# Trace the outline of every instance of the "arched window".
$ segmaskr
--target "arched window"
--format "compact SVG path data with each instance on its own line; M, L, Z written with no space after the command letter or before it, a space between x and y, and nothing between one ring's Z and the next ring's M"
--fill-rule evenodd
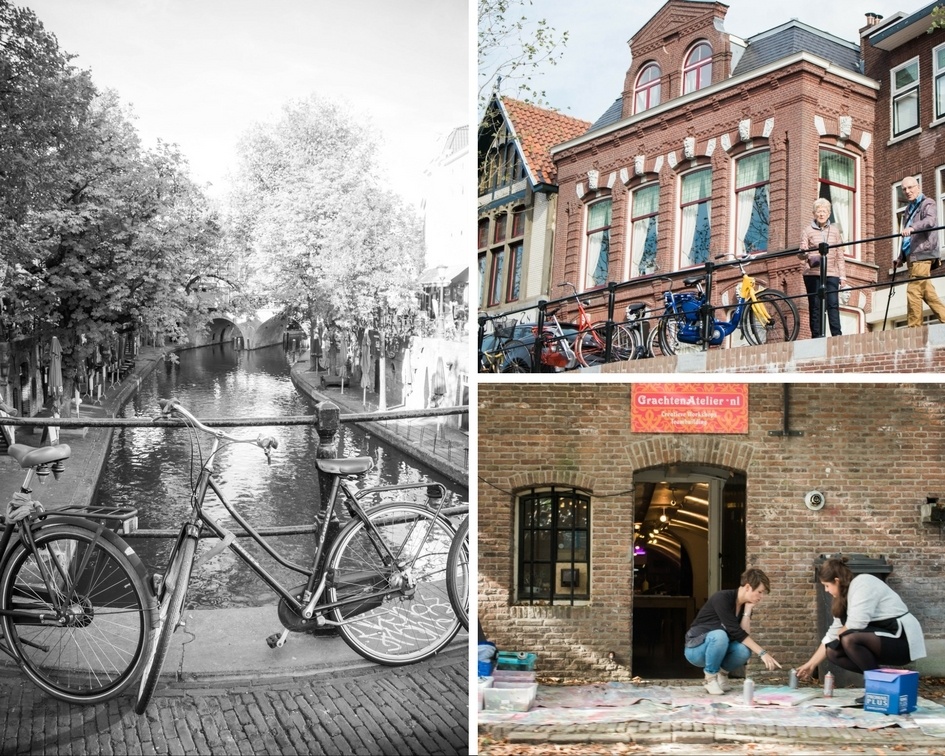
M648 63L639 72L634 89L634 113L639 113L659 105L661 97L661 68L655 63Z
M701 42L692 49L687 56L683 69L683 95L700 90L710 85L712 81L712 48L707 42Z

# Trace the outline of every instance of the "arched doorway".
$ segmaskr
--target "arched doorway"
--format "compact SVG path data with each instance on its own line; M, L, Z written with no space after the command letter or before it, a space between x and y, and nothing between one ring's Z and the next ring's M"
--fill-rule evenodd
M639 677L661 679L700 677L702 672L686 662L682 653L684 634L696 613L710 595L719 589L736 587L746 564L745 535L745 474L714 466L680 463L638 471L634 474L634 505L632 626L633 674Z

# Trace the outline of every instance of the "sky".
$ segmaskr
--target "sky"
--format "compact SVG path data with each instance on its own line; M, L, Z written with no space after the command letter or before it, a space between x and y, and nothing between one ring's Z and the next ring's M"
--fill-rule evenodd
M375 127L382 165L392 189L419 206L425 167L438 156L449 133L468 122L471 96L470 10L466 0L346 0L339 2L304 0L13 0L14 4L32 9L63 51L75 55L73 65L90 71L97 87L117 90L123 103L131 105L137 118L135 123L146 147L154 147L158 138L178 145L189 161L193 178L202 184L210 182L209 196L225 193L227 174L234 169L237 140L253 123L277 121L285 104L314 94L341 100Z
M555 66L544 65L532 86L545 92L544 104L565 114L593 122L605 112L621 94L625 74L631 63L628 41L664 6L667 0L588 0L583 3L566 0L525 0L517 15L524 15L533 20L544 19L559 32L567 30L570 38L563 50L564 55ZM866 13L874 13L888 19L898 11L911 13L927 5L929 0L847 0L828 2L824 0L730 0L724 22L725 31L743 39L776 27L794 18L808 25L858 45L860 27L866 26ZM514 92L503 87L503 93L514 96Z

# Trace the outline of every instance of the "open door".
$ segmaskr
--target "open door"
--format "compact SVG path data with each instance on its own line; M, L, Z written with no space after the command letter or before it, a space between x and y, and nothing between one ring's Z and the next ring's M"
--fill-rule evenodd
M634 503L632 628L633 674L652 679L698 678L702 672L686 662L682 652L684 635L698 611L712 593L722 588L737 587L739 578L745 568L745 477L721 468L681 464L672 467L641 471L634 475Z

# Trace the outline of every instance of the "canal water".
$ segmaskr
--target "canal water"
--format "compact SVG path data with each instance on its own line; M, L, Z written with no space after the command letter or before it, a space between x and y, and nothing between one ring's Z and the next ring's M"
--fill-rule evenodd
M291 381L289 359L281 346L249 351L234 350L228 343L181 352L179 364L162 363L142 384L136 396L122 409L122 417L157 417L160 399L175 397L198 418L260 418L311 416L315 402L297 391ZM313 463L319 438L312 425L226 428L232 435L253 438L260 434L274 437L279 441L269 466L261 449L254 445L236 444L224 448L217 456L218 481L227 499L254 527L311 525L318 506L318 477ZM189 511L189 493L199 471L199 456L193 456L189 432L182 428L125 428L115 430L98 497L100 504L138 507L140 529L176 529ZM258 606L275 603L277 597L229 549L195 569L188 597L188 606L197 608ZM353 424L343 422L338 444L339 457L371 456L376 466L358 485L389 485L430 479L444 484L458 503L466 500L467 492L396 449L382 443ZM171 547L170 539L130 538L129 542L151 571L162 571ZM306 567L310 562L312 535L272 537L271 543L290 560ZM240 542L289 589L302 583L302 576L276 563L245 537ZM225 524L234 524L224 508L209 491L204 508ZM423 488L397 493L395 501L423 500ZM201 449L209 449L209 438L201 434ZM205 539L200 550L205 551L216 539Z

